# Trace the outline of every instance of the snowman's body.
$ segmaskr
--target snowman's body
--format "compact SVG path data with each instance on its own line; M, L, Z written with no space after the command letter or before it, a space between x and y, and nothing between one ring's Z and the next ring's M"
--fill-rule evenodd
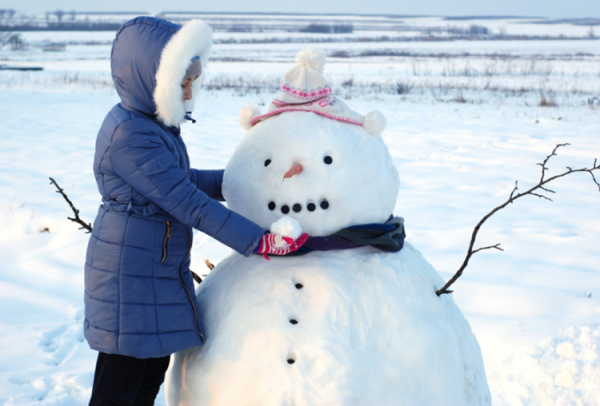
M206 333L206 345L175 354L167 378L167 401L169 405L411 405L425 406L490 405L490 397L479 347L470 327L450 295L437 296L435 292L444 282L415 248L406 243L401 251L390 254L368 246L349 250L312 252L301 256L272 257L269 262L259 255L247 258L235 253L221 262L198 288L197 294ZM399 187L398 173L380 135L370 135L360 126L304 111L276 115L252 127L235 152L225 171L223 190L229 207L266 228L285 215L293 217L310 236L326 236L346 227L370 223L386 223L394 208Z

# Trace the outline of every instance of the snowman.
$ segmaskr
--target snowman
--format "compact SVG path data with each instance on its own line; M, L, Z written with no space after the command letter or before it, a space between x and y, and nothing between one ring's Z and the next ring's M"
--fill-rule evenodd
M198 287L197 294L206 333L206 345L175 354L167 374L167 405L417 405L422 406L491 405L480 349L469 325L449 294L438 297L434 291L444 284L442 279L418 251L404 241L403 220L392 215L399 189L399 176L381 136L386 121L378 111L360 116L335 96L323 75L325 53L307 48L298 54L295 64L282 76L281 94L262 115L256 107L243 108L239 120L247 132L224 171L223 193L230 208L277 234L296 238L304 231L311 237L296 255L245 257L235 252L223 260Z

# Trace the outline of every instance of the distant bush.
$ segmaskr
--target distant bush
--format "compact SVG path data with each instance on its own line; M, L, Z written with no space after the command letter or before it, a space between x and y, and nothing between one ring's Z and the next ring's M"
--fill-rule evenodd
M487 27L478 25L470 25L468 34L477 36L484 35L489 35L490 31Z
M252 27L249 25L244 25L234 24L227 28L226 32L237 33L242 33L253 32Z
M313 23L300 30L300 32L313 33L353 33L353 24L341 24L335 25L321 24L317 24Z
M312 33L330 33L332 32L332 28L330 25L322 24L311 24L300 30L301 32Z
M333 33L353 33L353 25L351 24L345 24L343 25L334 25L333 28Z
M404 80L396 83L396 93L400 95L409 93L410 91L413 87L413 83L409 82L408 80Z
M330 56L332 57L339 58L348 58L351 56L347 51L341 50L342 51L337 51L333 52Z

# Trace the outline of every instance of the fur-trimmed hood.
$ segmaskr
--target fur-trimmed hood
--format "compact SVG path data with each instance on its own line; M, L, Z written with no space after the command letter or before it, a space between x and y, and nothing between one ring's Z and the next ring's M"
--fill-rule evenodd
M193 99L183 102L183 94L180 84L193 56L200 56L204 72L212 42L212 30L201 20L193 20L181 26L162 19L150 17L137 17L125 23L117 33L113 45L111 56L111 67L114 84L123 106L128 109L138 111L156 118L167 126L178 126L185 121L186 112L192 112L200 83L193 83Z

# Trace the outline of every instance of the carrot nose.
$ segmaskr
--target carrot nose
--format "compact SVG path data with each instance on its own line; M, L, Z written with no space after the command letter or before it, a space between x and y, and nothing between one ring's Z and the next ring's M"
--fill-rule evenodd
M303 168L301 164L297 163L295 163L284 175L284 179L289 178L302 172Z

